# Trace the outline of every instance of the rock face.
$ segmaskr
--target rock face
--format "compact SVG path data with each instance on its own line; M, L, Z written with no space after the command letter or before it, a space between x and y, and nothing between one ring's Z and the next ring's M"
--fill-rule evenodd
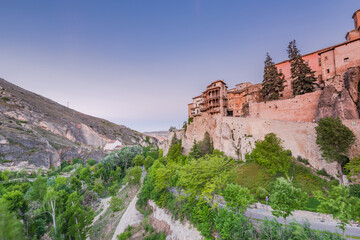
M51 166L59 166L61 161L70 160L74 158L80 158L84 159L91 158L98 160L102 158L104 154L102 150L107 141L112 140L119 140L125 145L131 145L135 144L148 145L145 135L121 125L117 125L106 120L86 115L63 106L51 100L21 88L0 78L0 168L21 166L49 168ZM155 138L149 137L150 142L156 145L157 141Z
M155 202L149 199L149 204L153 211L149 218L153 227L158 231L165 231L167 236L165 240L197 240L204 239L199 231L198 231L187 221L180 222L179 220L174 220L171 214L166 210L158 207Z
M322 159L320 151L316 143L316 135L315 128L318 124L275 120L269 120L254 118L241 118L204 115L194 118L194 121L188 125L186 133L181 130L174 132L170 134L167 142L161 146L166 154L172 138L175 133L179 139L181 137L185 155L189 152L193 144L194 140L199 141L203 139L205 132L208 132L213 140L214 148L224 152L227 155L237 159L241 159L245 160L245 154L251 152L254 147L257 140L263 140L265 135L269 133L275 133L278 137L282 139L284 148L291 150L294 157L300 156L309 160L310 165L316 169L320 169L324 168L330 175L331 173L334 177L337 173L336 163L329 163ZM360 119L355 120L343 120L343 123L349 127L357 137L356 142L349 151L349 159L360 154Z
M359 67L351 68L345 72L343 76L343 80L344 84L341 91L337 91L333 85L327 85L324 89L319 101L317 114L316 121L328 116L335 117L339 117L342 119L359 119L359 88L360 74Z

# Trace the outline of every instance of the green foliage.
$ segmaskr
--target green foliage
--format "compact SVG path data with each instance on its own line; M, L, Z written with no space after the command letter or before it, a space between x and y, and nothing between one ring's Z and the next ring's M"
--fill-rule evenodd
M189 117L188 120L188 124L192 123L194 119L193 117Z
M343 159L343 155L345 155L350 147L355 141L355 136L351 130L341 122L340 118L325 117L325 118L319 120L318 125L316 128L316 132L317 136L316 142L319 146L323 157L328 160L341 162Z
M241 214L235 213L225 208L219 209L219 213L215 219L215 226L219 233L222 239L226 240L239 239L255 239L256 233L251 223L248 218Z
M145 158L147 159L144 160L144 164L147 171L153 164L154 162L155 161L153 157L149 156Z
M322 169L315 172L319 175L320 175L328 177L330 177L330 175L328 174L324 168L322 168Z
M272 60L272 59L268 53L267 52L265 62L263 80L262 85L261 94L264 100L267 101L276 100L280 98L280 94L283 90L285 86L284 85L285 80L283 74L278 72L277 68Z
M300 156L299 156L295 159L298 161L304 163L304 164L309 165L309 161L307 159L303 158Z
M292 239L297 240L297 239L326 240L343 240L342 236L328 232L322 232L314 231L310 229L310 225L307 221L302 225L296 222L291 222L287 227L283 227L280 223L275 220L277 219L269 220L265 219L260 226L260 229L258 239L261 240L267 240L271 239L282 240Z
M4 194L2 198L4 199L7 204L8 208L10 211L19 215L21 215L23 214L26 207L26 202L24 198L24 194L21 192L17 190L13 190Z
M29 191L30 199L34 201L37 201L42 202L43 199L46 193L47 186L46 185L47 179L43 177L39 176L38 175L33 183L32 187Z
M132 228L129 226L124 232L118 235L117 234L117 239L120 240L128 240L131 236L132 235L131 230Z
M108 188L108 190L111 196L116 196L118 188L118 182L116 181L114 181L112 186Z
M267 197L265 196L269 196L269 195L268 191L264 188L259 186L256 190L256 197L259 199L263 200Z
M214 149L213 146L212 140L208 132L207 131L204 135L204 136L203 140L197 143L195 140L193 146L191 149L189 154L189 158L192 158L197 159L206 155L211 154L212 154Z
M273 175L278 172L284 173L289 180L288 171L291 164L291 159L292 159L290 151L283 148L281 144L281 139L277 137L274 133L268 133L263 141L257 141L254 148L252 152L249 156L251 161L258 163L259 165L267 167L268 171Z
M68 199L66 203L66 207L63 216L67 224L66 235L71 237L71 239L77 239L75 240L85 239L86 235L89 230L89 226L91 223L93 218L93 214L92 210L84 208L81 203L82 197L77 194L79 193L75 192L70 194Z
M97 192L100 196L101 195L105 189L104 184L103 186L103 181L99 178L95 180L93 188L93 191Z
M360 198L360 184L351 184L349 187L349 192L350 196L351 196L355 197Z
M14 213L10 212L6 204L3 200L0 200L0 220L1 218L0 225L0 239L13 240L24 239L22 227L22 223L15 217Z
M110 207L112 211L112 212L116 212L121 210L121 207L123 203L123 199L122 199L118 197L112 196L114 197L111 197L110 203Z
M87 161L87 165L92 166L96 165L98 163L93 159L89 158Z
M359 175L360 171L360 155L359 155L350 160L345 166L345 169L350 173L348 174L350 177L354 177L358 175Z
M355 136L351 130L341 122L340 118L325 117L325 118L319 120L318 125L315 129L317 135L316 142L319 146L321 151L324 158L330 161L337 161L340 165L344 163L346 157L344 157L347 153L348 150L355 141ZM343 169L339 168L340 179L342 182L342 170Z
M171 144L168 151L168 155L167 156L170 161L177 161L182 155L182 151L183 149L181 140L177 139L176 134L175 132L174 135L172 139Z
M303 193L300 189L293 187L290 182L283 178L278 178L275 183L272 193L270 197L270 204L273 210L272 212L274 216L281 217L285 219L296 209L298 209L303 206L305 202L307 197L306 193Z
M288 56L290 60L293 95L298 95L307 93L315 91L314 90L314 86L316 83L316 79L314 73L311 69L309 65L304 61L300 54L300 52L297 48L295 39L289 43L287 51L288 52Z
M321 212L332 214L334 218L338 219L340 222L337 227L342 230L345 235L346 226L350 224L350 220L354 218L360 216L356 216L358 206L360 206L360 199L350 196L350 191L347 187L342 185L337 185L339 186L334 186L331 190L327 191L327 197L321 191L317 191L315 194L316 197L321 203L318 209Z
M255 201L249 190L249 189L243 187L239 185L233 184L227 184L223 194L226 204L228 208L233 209L237 212L244 212L248 206L250 204L254 202Z
M213 200L215 193L220 191L221 188L225 187L229 180L235 163L233 159L224 158L220 156L209 155L204 157L197 160L190 160L183 168L180 175L179 185L183 188L186 193L194 196L198 196L208 198Z
M82 184L80 180L75 176L73 176L72 178L71 176L70 183L70 190L73 191L80 191L82 186Z
M143 166L144 164L144 159L143 155L137 155L136 157L135 155L134 161L134 165L137 166Z
M142 168L138 166L134 166L136 167L129 168L126 172L125 181L129 183L130 184L135 184L139 185L140 183L142 171Z

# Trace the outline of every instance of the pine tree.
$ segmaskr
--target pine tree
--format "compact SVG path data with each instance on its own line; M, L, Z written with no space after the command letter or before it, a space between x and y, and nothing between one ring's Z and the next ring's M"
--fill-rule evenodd
M272 60L272 59L268 53L267 52L265 61L264 72L261 93L264 100L267 101L276 100L280 98L280 94L283 90L285 86L284 85L285 79L284 81L284 76L283 74L278 72L277 68Z
M300 52L296 46L296 41L294 40L289 43L287 52L290 60L291 68L291 75L292 81L293 95L298 95L307 93L315 91L314 90L314 85L316 85L316 79L314 75L314 71L312 71L310 67L303 59L300 54Z

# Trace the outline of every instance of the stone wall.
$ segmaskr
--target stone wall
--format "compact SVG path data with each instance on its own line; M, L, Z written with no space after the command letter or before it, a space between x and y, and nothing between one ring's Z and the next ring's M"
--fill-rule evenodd
M186 133L180 130L178 131L169 135L169 142L171 141L172 135L176 133L180 139L181 137L185 155L189 152L193 144L194 140L199 141L203 139L205 132L208 132L213 140L214 148L224 152L227 155L237 159L244 159L246 153L251 152L255 145L255 141L259 140L263 140L265 135L269 133L274 133L283 140L283 146L291 151L294 157L300 156L309 160L310 165L317 169L325 168L329 174L335 176L337 173L336 164L327 162L321 157L321 153L316 143L316 135L315 128L318 123L304 122L298 122L274 120L268 120L256 118L242 118L211 116L207 115L194 118L194 121L188 125ZM349 159L360 154L360 120L343 120L343 123L349 127L353 131L357 138L355 143L349 152ZM168 143L165 143L162 147L166 153L168 149Z
M168 212L168 211L157 206L156 203L149 199L149 205L153 211L149 218L153 227L158 231L165 231L167 236L165 240L197 240L204 239L199 231L195 228L186 220L181 222L178 220L173 219L172 214Z
M321 95L322 91L314 91L316 92L308 93L303 95L299 95L293 98L264 102L249 102L249 111L250 117L257 118L267 119L282 120L290 121L309 122L313 122L316 117L319 99Z

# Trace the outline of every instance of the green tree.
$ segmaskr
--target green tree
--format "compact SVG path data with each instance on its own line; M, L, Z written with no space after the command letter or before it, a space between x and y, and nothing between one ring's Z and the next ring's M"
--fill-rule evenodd
M189 158L192 159L198 159L203 156L200 150L199 146L195 140L194 139L193 145L188 155Z
M55 236L57 236L57 232L56 217L56 207L57 193L55 189L51 187L48 187L47 192L44 198L44 202L45 208L50 214L52 218L53 223L53 227L55 234Z
M43 199L46 193L47 187L46 185L47 179L38 175L33 183L31 190L29 190L30 199L34 201L38 201L42 202Z
M293 187L291 183L285 179L281 177L276 180L274 186L273 191L270 197L270 204L273 210L272 212L274 216L280 217L284 218L286 225L286 218L291 215L293 211L300 208L305 202L307 198L306 192L305 194L300 189Z
M144 164L144 159L143 155L140 154L140 155L135 156L134 161L134 165L137 166L143 166Z
M284 85L285 79L284 81L284 76L283 74L278 72L278 70L269 54L267 52L265 62L263 80L262 85L261 94L264 100L267 101L276 100L280 98L280 94L283 90L285 86Z
M4 194L2 198L5 200L8 205L8 209L12 212L16 213L19 216L23 216L24 212L25 214L26 206L26 202L24 198L24 194L18 190L13 190Z
M80 180L75 176L73 176L70 180L70 190L73 191L80 191L82 187L82 184Z
M126 173L125 180L127 182L131 184L135 184L139 185L141 180L142 170L142 168L138 166L134 166L136 167L129 168Z
M246 188L236 184L227 184L227 186L224 191L223 195L226 202L227 207L231 208L229 209L235 209L237 213L238 212L244 212L248 206L250 204L255 201L253 196L251 195L250 190Z
M360 172L360 155L357 156L349 161L345 166L345 168L349 173L348 175L351 177L357 176Z
M314 91L314 85L316 85L316 79L314 73L311 69L309 65L304 61L296 45L296 41L294 40L289 43L287 51L289 59L290 59L292 83L293 95L298 95L308 93Z
M104 184L103 186L103 181L99 178L95 180L93 188L93 191L97 192L99 195L102 194L105 189Z
M70 237L71 239L76 240L86 239L86 236L90 228L89 225L91 224L93 217L93 211L85 208L81 205L82 198L77 192L73 192L69 197L66 203L66 209L63 215L67 224L66 235Z
M213 202L216 192L220 192L221 189L226 186L232 173L235 164L233 159L227 158L220 156L209 155L204 157L197 160L190 160L189 163L184 166L180 174L179 184L184 189L186 193L194 197L203 197Z
M9 240L13 240L24 239L23 234L22 225L21 223L12 212L9 211L7 205L4 201L0 199L0 239Z
M315 129L316 129L316 142L320 148L322 155L325 159L329 161L338 163L339 179L342 184L343 182L343 175L342 166L345 162L347 158L345 156L348 150L355 141L355 136L351 130L341 122L340 118L325 117L325 118L319 120L318 125Z
M320 202L318 209L321 212L332 214L334 218L338 219L341 223L338 223L338 228L342 230L345 239L345 234L346 226L350 224L350 220L355 217L359 217L354 215L357 211L356 212L357 208L360 204L360 199L350 196L349 190L346 186L342 185L338 185L333 187L330 191L327 191L327 197L320 191L315 192L315 196Z
M288 173L291 163L291 153L289 150L285 150L281 144L281 139L277 137L274 133L268 133L263 141L257 141L254 148L252 152L249 156L251 161L254 161L260 165L267 167L268 171L273 175L278 172L285 174L286 178L291 182L292 179L289 177Z
M116 212L121 210L122 202L123 204L123 199L122 199L118 197L112 196L110 200L110 210L111 208L112 212Z

